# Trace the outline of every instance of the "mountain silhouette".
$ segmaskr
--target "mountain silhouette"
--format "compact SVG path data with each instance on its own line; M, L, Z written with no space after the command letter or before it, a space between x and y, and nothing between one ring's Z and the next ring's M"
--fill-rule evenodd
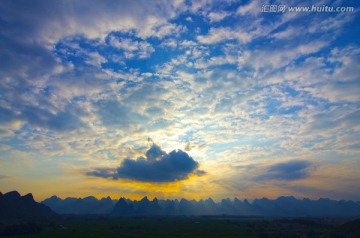
M211 198L199 201L182 199L178 203L178 200L159 200L155 198L152 202L146 197L139 201L135 201L120 199L113 210L113 215L124 216L129 215L128 210L130 210L132 215L231 215L254 216L268 216L291 217L318 217L322 216L345 217L353 217L360 216L360 202L346 201L338 201L327 199L312 200L308 199L297 199L291 196L289 197L280 197L274 200L266 198L256 199L251 203L246 199L242 201L236 198L234 200L224 199L220 203L215 203Z
M298 199L292 196L287 197L283 196L273 199L266 198L254 199L251 203L247 199L241 200L237 198L233 199L226 198L217 203L213 199L189 200L183 198L179 200L163 200L155 198L150 201L147 196L138 201L127 199L122 197L118 200L113 200L109 197L98 200L94 197L78 198L67 198L63 200L55 196L47 199L42 202L47 205L59 214L110 214L113 216L141 216L164 215L226 215L249 216L266 216L289 217L321 217L325 216L340 217L355 217L360 216L360 202L348 201L343 200L339 201L323 198L317 200L313 200L306 198L302 199Z
M103 198L99 200L93 196L89 196L84 198L67 198L63 200L57 196L53 196L40 202L50 207L54 211L59 214L107 214L113 211L116 202L109 197Z
M29 219L44 218L53 217L57 215L47 206L34 201L32 194L30 193L22 197L17 191L13 191L5 194L0 193L0 220L14 220Z
M118 202L116 204L112 212L113 215L120 215L120 214L124 216L130 216L135 214L135 210L133 204L128 204L125 199L126 198L120 198Z

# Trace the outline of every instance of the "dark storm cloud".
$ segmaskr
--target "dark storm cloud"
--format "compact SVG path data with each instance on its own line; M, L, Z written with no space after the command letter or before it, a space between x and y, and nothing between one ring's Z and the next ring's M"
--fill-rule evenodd
M308 161L302 160L292 160L286 162L280 163L270 166L264 174L257 177L256 176L256 180L296 180L305 178L309 176L309 170L312 164Z
M140 157L134 160L129 158L124 160L118 168L114 169L109 169L99 168L93 171L87 173L86 175L106 178L119 179L119 178L132 180L146 182L172 182L186 179L192 174L200 176L206 173L198 169L199 163L197 162L185 152L181 150L174 150L168 154L158 146L154 144L146 153L146 157Z

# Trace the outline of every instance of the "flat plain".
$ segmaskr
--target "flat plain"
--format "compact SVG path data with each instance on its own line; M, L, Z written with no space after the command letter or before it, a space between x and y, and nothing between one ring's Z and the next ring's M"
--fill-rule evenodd
M359 226L359 220L327 218L278 218L256 217L206 216L200 216L154 217L120 217L84 216L64 216L55 220L32 224L41 228L34 234L30 234L16 235L14 232L10 237L43 238L72 237L80 238L113 237L132 238L136 237L173 238L187 238L191 237L208 238L263 237L337 237L360 237L359 230L355 228Z

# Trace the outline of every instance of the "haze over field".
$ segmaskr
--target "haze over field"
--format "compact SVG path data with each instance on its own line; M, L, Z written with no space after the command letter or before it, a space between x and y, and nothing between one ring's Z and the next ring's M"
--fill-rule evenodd
M283 195L315 199L322 197L360 201L360 50L359 45L360 25L358 1L270 1L200 0L196 1L134 0L107 1L87 0L72 1L20 0L1 0L0 9L0 192L17 190L23 194L32 192L38 202L54 195L62 197L82 197L86 196L139 199L144 197L164 199L190 199L212 198L216 201L226 198L276 198ZM287 7L300 6L314 6L355 7L351 12L290 12ZM284 12L262 12L267 4L287 6Z

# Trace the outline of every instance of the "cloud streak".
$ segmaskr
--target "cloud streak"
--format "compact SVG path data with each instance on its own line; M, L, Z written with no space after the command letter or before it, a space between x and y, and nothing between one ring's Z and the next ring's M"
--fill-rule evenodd
M256 180L262 181L265 180L278 180L289 181L302 179L306 178L310 176L310 172L309 171L312 165L309 161L301 160L291 160L289 161L275 164L268 167L265 173L257 177L256 176Z

